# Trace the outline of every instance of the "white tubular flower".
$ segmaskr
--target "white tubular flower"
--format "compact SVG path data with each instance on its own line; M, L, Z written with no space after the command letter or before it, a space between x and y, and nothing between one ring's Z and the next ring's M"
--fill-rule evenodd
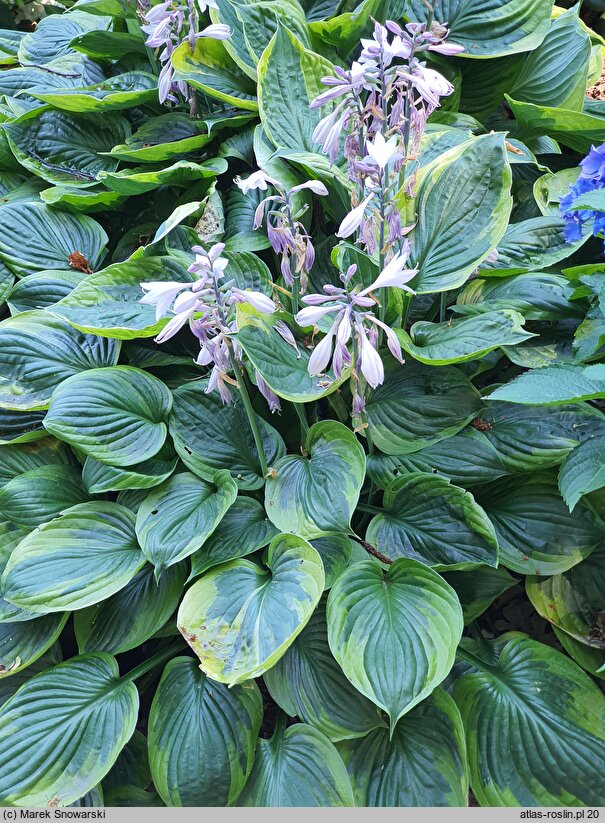
M415 292L404 284L411 280L417 273L419 269L406 269L405 266L409 256L409 252L405 250L404 251L396 253L373 283L365 289L358 293L358 297L364 296L378 289L388 287L395 287L403 289L409 293L414 294Z
M267 296L260 292L249 290L244 290L234 287L231 290L231 294L235 302L240 303L249 303L253 308L262 313L271 314L277 310L275 303Z
M258 189L263 191L267 190L268 185L275 185L279 186L279 182L273 178L265 174L262 170L258 170L250 175L248 178L242 179L240 176L236 177L234 181L243 193L246 194L251 190Z
M220 24L212 24L196 34L196 37L205 37L220 40L228 39L232 34L232 30L228 25Z
M165 317L173 301L182 290L191 288L191 283L181 283L170 281L153 281L151 282L141 283L141 288L146 292L144 296L139 302L148 305L155 305L156 309L156 321Z
M336 236L340 238L344 238L348 237L356 231L363 221L365 210L368 204L375 194L372 192L355 208L350 212L346 216L341 223Z
M331 358L333 339L335 335L339 321L337 317L331 328L324 338L316 345L311 354L307 368L310 375L318 375L324 372L327 368Z
M360 345L360 367L363 375L368 384L374 389L384 381L384 369L381 358L366 336L366 332L361 324L356 324L356 328Z
M402 159L402 155L398 151L398 137L395 135L386 140L380 131L375 135L374 142L366 142L366 149L371 160L383 171L392 160Z
M339 310L341 306L335 305L329 306L309 306L302 309L296 314L295 319L296 323L302 327L313 326L324 316Z
M326 187L323 183L317 180L311 180L304 183L295 186L290 189L290 194L292 194L305 189L309 189L314 193L321 196L327 196L329 192Z
M412 83L421 97L433 107L439 107L439 102L441 97L450 95L454 89L453 85L440 73L419 63L411 72L399 71L398 74Z

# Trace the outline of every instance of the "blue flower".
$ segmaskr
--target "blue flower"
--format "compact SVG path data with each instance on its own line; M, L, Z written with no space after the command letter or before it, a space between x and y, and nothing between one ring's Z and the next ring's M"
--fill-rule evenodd
M605 213L597 212L587 209L572 209L573 204L579 196L598 189L605 188L605 143L597 148L593 146L588 154L580 163L581 171L576 183L569 186L569 193L560 199L560 216L565 221L564 238L567 243L571 243L581 239L584 224L592 221L592 233L595 237L605 231Z

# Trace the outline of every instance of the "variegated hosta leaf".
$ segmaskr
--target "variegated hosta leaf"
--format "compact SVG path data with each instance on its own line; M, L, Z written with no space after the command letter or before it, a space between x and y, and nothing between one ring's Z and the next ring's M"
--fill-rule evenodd
M106 599L127 585L145 561L136 540L134 514L124 507L111 502L97 501L77 505L40 527L24 538L13 552L6 567L2 580L5 599L18 607L42 614L86 607Z
M177 616L178 628L201 660L201 667L212 679L232 685L258 676L275 664L305 626L319 601L324 585L324 572L320 556L314 548L304 540L292 534L283 534L275 537L269 546L265 568L245 559L234 560L209 571L186 592Z
M69 615L59 613L17 622L0 622L0 678L9 677L25 669L41 657L58 638L66 622Z
M5 805L44 807L50 805L65 806L77 800L98 784L114 763L120 751L135 730L139 703L137 690L133 683L119 680L119 671L115 659L105 654L92 654L74 658L44 671L27 682L0 710L0 738L11 743L0 747L0 802Z
M365 736L372 729L385 725L378 708L356 689L347 679L331 652L328 643L325 606L323 602L312 615L308 624L279 661L263 675L263 679L272 697L282 710L292 717L297 717L318 729L333 741Z
M19 527L29 531L59 515L62 510L86 501L90 498L84 489L79 471L74 467L66 465L45 465L23 472L5 485L0 491L0 511L4 517Z
M353 806L354 802L349 777L340 755L328 738L312 726L300 723L286 729L278 728L270 740L260 739L257 744L254 768L239 801L239 806L294 807L330 807Z
M267 545L279 532L269 520L261 504L251 497L239 496L226 512L218 526L204 542L201 548L191 556L191 578L197 577L209 568L250 554Z
M468 772L464 731L459 711L453 699L442 689L436 688L431 695L398 722L391 738L387 729L375 729L359 740L347 741L338 747L346 763L352 782L356 805L372 807L430 807L466 806L468 797Z
M112 368L92 369L65 380L54 392L49 410L44 420L44 426L49 432L92 458L120 467L135 465L156 455L166 440L167 432L166 420L172 405L172 398L166 385L149 373L131 367L117 366Z
M137 511L136 530L143 553L154 566L158 577L167 568L195 552L212 533L237 497L237 486L228 471L218 471L215 476L213 485L188 472L179 473L151 492Z
M474 647L472 659L461 649L461 658L471 664L456 682L453 695L460 710L466 733L472 792L482 806L596 806L604 803L603 774L605 770L605 697L590 678L574 663L562 654L522 634L512 633L501 637L484 652Z
M265 505L268 516L280 530L292 532L306 538L316 538L331 532L347 532L350 527L350 520L356 506L365 475L365 453L355 435L342 424L331 421L323 421L313 425L308 432L305 445L307 456L287 455L273 464L271 473L266 482Z
M563 630L578 642L605 651L605 544L601 543L588 557L567 571L550 577L526 577L527 595L538 612L542 617Z
M395 479L386 489L383 500L384 511L373 518L368 527L366 539L388 558L406 557L418 560L439 570L454 569L470 569L482 564L495 567L498 561L498 545L493 527L488 517L469 492L449 483L445 478L423 472L411 472Z
M49 316L45 311L31 311L6 319L0 325L0 405L5 408L23 411L47 408L54 390L69 377L97 367L114 366L117 362L120 350L120 343L89 335L76 330L63 320Z
M1 450L2 460L0 464L0 487L22 474L33 469L49 465L73 466L76 461L68 447L50 436L32 443L12 445L4 445Z
M257 685L252 681L231 687L209 680L192 658L179 657L170 661L164 671L153 700L149 718L149 758L154 785L167 806L223 806L234 805L252 769L256 741L263 715L263 701Z
M463 626L462 610L455 592L436 572L416 560L398 559L385 572L375 560L361 561L348 568L338 579L329 594L327 610L329 644L333 654L349 680L365 695L389 714L392 731L400 717L424 699L446 677L454 662L456 647L461 637Z
M169 423L170 431L176 450L184 464L198 476L211 482L218 471L228 469L240 488L244 490L253 490L261 487L264 481L260 467L257 450L242 403L237 399L230 405L223 404L216 393L206 394L207 383L196 381L178 387L173 394L174 403ZM274 428L257 415L257 420L263 443L266 458L269 466L286 452L282 438Z
M142 644L163 627L174 613L182 596L183 588L187 575L186 563L182 562L166 570L156 582L153 567L147 563L141 568L127 585L114 595L93 606L76 611L74 615L74 629L80 653L102 651L114 654L121 654Z

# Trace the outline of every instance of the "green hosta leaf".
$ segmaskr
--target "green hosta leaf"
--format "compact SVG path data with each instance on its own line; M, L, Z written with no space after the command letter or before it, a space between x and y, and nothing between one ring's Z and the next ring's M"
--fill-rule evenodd
M114 145L111 151L111 156L142 163L157 163L167 161L200 149L213 139L208 133L204 123L192 119L183 112L173 112L148 119L123 145Z
M278 729L270 740L258 739L253 771L240 798L239 806L268 807L331 807L354 806L354 801L348 774L338 751L325 735L310 725L299 723L284 730Z
M146 563L124 588L101 603L77 611L74 615L74 628L80 653L98 651L120 654L138 647L164 626L174 613L181 598L187 573L186 565L181 563L166 570L159 580L155 580L152 566Z
M365 454L354 433L338 422L323 421L313 425L309 431L303 448L308 456L286 455L272 465L272 472L266 482L265 507L270 520L282 531L295 533L306 538L315 538L331 532L347 532L350 528L351 517L356 507L365 475Z
M70 46L72 40L79 35L89 31L108 28L111 22L109 18L92 16L81 11L72 11L68 14L51 15L42 19L36 29L21 40L18 53L19 62L27 64L46 64L60 56L68 54L72 50Z
M275 328L276 323L285 322L274 316L259 315L252 309L242 308L238 313L238 327L237 340L244 350L252 363L275 393L285 399L298 403L315 401L335 390L344 381L335 378L330 370L320 377L310 375L307 368L310 356L310 352L301 345L295 347L286 341Z
M539 577L527 577L526 582L527 594L535 608L542 617L560 628L576 640L586 645L605 650L605 632L602 625L605 617L605 547L601 543L585 560L562 574L543 579Z
M40 657L37 660L27 667L9 677L0 678L0 707L21 688L20 687L34 676L63 660L59 642L55 643Z
M144 293L141 286L141 282L160 281L192 282L192 278L181 262L169 257L134 257L129 260L112 265L83 279L70 294L53 307L52 314L64 319L78 329L108 337L128 340L156 336L166 323L165 319L156 320L155 307L139 303Z
M71 41L70 47L96 60L117 60L135 53L145 55L144 39L135 34L119 31L110 31L99 30L88 32L77 36Z
M486 611L496 598L518 583L518 579L513 577L502 567L496 569L487 567L480 567L470 574L463 571L456 571L447 573L443 576L456 592L462 606L465 624L470 623Z
M263 703L260 691L253 681L229 688L208 678L191 658L179 657L170 661L164 671L152 704L149 720L149 757L154 784L168 806L233 806L248 779L254 761L254 751L263 713Z
M565 259L583 244L588 236L587 232L583 238L570 244L565 241L564 232L564 221L558 215L537 217L509 224L497 247L497 259L492 263L483 263L482 269L508 269L512 272L522 272L546 268Z
M72 271L48 271L26 277L15 284L7 298L8 305L12 315L24 312L52 306L70 293L83 279L83 273Z
M369 395L366 410L369 432L375 445L385 453L398 455L416 452L455 434L474 418L482 406L479 393L461 371L453 367L444 367L437 370L414 364L406 364L405 368L395 369L388 373L385 382Z
M92 369L67 379L55 390L44 425L49 432L89 456L115 466L133 466L156 455L166 440L167 430L166 421L172 405L172 398L167 388L160 380L141 370L124 366L102 369Z
M130 135L130 125L125 118L114 115L74 115L52 110L30 112L4 127L14 154L21 164L33 173L53 184L90 185L96 181L98 173L102 171L115 171L118 161L101 153L109 151L116 142L122 142Z
M605 486L605 436L598 436L583 443L568 456L561 468L559 476L559 487L563 498L571 510L575 508L581 497Z
M572 209L588 209L598 211L600 212L605 211L605 193L601 190L594 190L578 196L572 203Z
M0 576L4 571L12 553L21 541L27 535L27 531L23 530L7 520L0 519ZM0 596L0 622L12 624L19 621L30 620L38 616L33 613L22 609L5 600L4 596ZM3 589L0 585L0 591Z
M247 75L256 80L256 66L264 50L273 36L280 22L284 23L288 28L304 45L308 45L309 33L303 8L297 0L263 0L256 2L233 3L223 0L219 0L216 10L211 11L211 18L215 23L220 22L229 25L232 31L231 37L223 43L234 61Z
M128 785L143 788L149 785L151 781L151 775L148 760L148 748L147 739L140 731L136 730L120 753L114 765L103 781L103 787L104 793Z
M391 560L404 557L420 561L439 570L452 569L471 569L478 565L498 566L498 545L493 527L489 519L470 493L450 483L446 478L427 473L413 472L393 480L385 491L383 502L384 511L373 518L368 527L365 539Z
M391 739L387 729L376 729L362 739L348 742L339 748L351 776L356 805L366 807L393 807L466 806L468 801L468 779L464 730L459 712L453 700L446 692L438 688L412 711L399 721Z
M564 650L576 663L593 676L602 680L605 679L605 651L600 650L587 646L576 640L565 632L553 625L553 630L556 636Z
M313 546L321 556L325 574L325 590L329 589L343 570L349 565L352 553L352 543L349 537L344 534L329 534L316 538L310 541Z
M6 622L0 623L0 678L10 677L28 667L37 660L53 645L60 635L69 615L65 613L41 617L31 620L26 620L14 623Z
M139 464L123 469L114 467L88 457L85 462L82 474L83 483L91 494L95 494L126 489L148 489L159 485L169 478L176 468L178 460L171 446L166 443L155 456Z
M582 307L570 300L574 289L565 276L540 272L533 272L504 277L473 278L457 298L456 311L465 314L480 310L482 319L493 309L514 308L524 316L526 320L555 320L568 317L583 317Z
M93 605L111 596L128 584L143 564L144 558L136 542L134 527L134 515L127 509L115 503L97 501L77 505L65 511L55 519L41 526L22 540L10 557L3 576L4 596L10 603L33 612L43 614Z
M321 83L321 77L333 74L333 65L326 59L306 49L300 41L284 26L280 24L273 38L263 53L258 66L258 89L260 118L267 137L279 148L286 148L312 152L317 148L312 139L312 133L319 120L330 111L330 106L313 110L309 109L309 103L326 88Z
M32 96L49 104L58 109L76 113L102 113L104 117L109 112L123 110L153 102L157 96L157 79L152 73L141 71L133 71L120 74L95 84L75 89L71 88L56 89L50 92L35 89L31 89ZM130 134L119 136L122 141ZM110 151L111 146L105 150Z
M70 465L47 465L37 467L24 472L7 483L0 491L0 509L2 516L21 528L30 531L45 522L54 518L63 510L86 501L88 497L82 483L80 472Z
M451 41L463 45L465 49L464 56L484 58L529 51L539 46L548 31L552 4L538 0L490 0L486 3L479 0L444 0L439 9L439 19L448 21ZM427 9L420 0L400 0L401 5L396 5L397 11L401 10L410 14L412 20L424 21L427 17ZM390 14L395 20L398 16L394 9L390 9Z
M298 636L285 654L263 677L272 699L290 716L297 717L315 727L333 741L364 736L371 730L384 724L378 708L351 685L331 653L328 643L325 608L322 604L317 608L302 633Z
M583 155L589 152L591 145L600 145L605 139L605 118L590 113L550 106L522 102L506 97L517 126L515 136L526 142L538 137L545 135Z
M193 53L186 41L173 52L171 59L175 74L175 79L184 81L208 95L232 106L255 112L258 108L255 83L232 60L222 42L205 38L198 38Z
M494 525L500 549L500 561L505 567L522 574L550 575L562 572L577 564L593 550L603 537L586 510L579 508L571 514L559 494L555 477L547 473L536 473L514 478L504 478L485 487L479 496L479 500Z
M176 450L184 464L196 474L211 483L219 470L228 469L240 488L246 490L253 490L261 487L263 483L257 452L245 411L239 398L230 405L224 405L216 394L205 394L206 383L198 381L178 387L173 394L173 408L169 423ZM279 433L258 416L257 421L261 434L267 461L270 466L284 454L285 447Z
M564 404L605 397L605 365L601 364L586 366L567 364L560 364L525 372L489 394L488 399L501 400L532 405Z
M43 426L44 412L17 412L0 408L0 445L21 443L33 441L45 437L46 432Z
M0 488L11 480L28 471L51 464L62 466L73 466L75 462L68 447L53 438L49 437L31 444L15 445L4 445L0 451Z
M149 494L138 511L136 525L137 536L144 554L155 567L157 577L167 568L198 550L219 524L228 509L237 498L237 486L227 470L216 472L213 485L188 472L175 475Z
M516 311L502 311L486 312L480 315L441 323L418 322L412 325L409 336L404 330L396 330L403 349L415 359L426 364L436 366L479 359L500 346L513 346L534 336L522 328L525 318Z
M233 504L225 513L222 519L214 531L205 541L200 549L194 553L191 559L192 568L190 577L196 577L213 566L248 555L269 544L272 538L277 535L278 531L269 520L262 506L254 498L241 496L237 498Z
M184 160L180 160L171 165L153 169L147 166L138 167L117 172L100 172L98 178L107 187L119 193L129 196L143 194L165 185L186 187L193 181L199 181L205 178L215 177L227 171L227 162L222 158L216 158L199 163Z
M52 206L61 206L67 211L74 213L83 213L106 212L123 205L128 197L98 186L84 188L72 185L60 185L45 189L40 195L41 200L46 204Z
M0 757L0 802L17 806L47 806L55 797L57 805L68 805L96 786L113 765L120 751L134 731L138 712L138 693L133 683L119 680L118 666L114 658L104 653L77 657L46 670L27 682L0 710L0 734L11 741L11 747L3 747Z
M13 274L20 277L46 270L70 268L70 255L79 252L87 261L89 268L96 269L104 255L107 236L101 226L87 215L76 215L54 210L41 203L11 203L0 208L0 259Z
M414 281L414 288L420 293L430 293L460 287L500 241L505 232L512 205L510 190L511 176L502 134L491 134L474 138L444 153L422 172L415 205L418 218L414 234L413 258L420 271Z
M586 87L591 47L589 36L583 28L579 18L577 9L571 9L551 22L549 31L542 43L528 55L517 81L512 88L507 89L516 100L541 105L581 110Z
M0 29L0 64L5 65L10 65L17 62L17 53L21 39L25 36L25 32L9 29Z
M119 357L120 345L105 339L84 334L74 329L63 320L51 317L43 311L21 313L0 323L0 403L4 408L22 411L38 410L48 408L54 390L68 378L96 368L115 365Z
M351 566L338 578L329 595L327 611L329 644L333 654L347 677L355 687L389 714L392 733L399 718L428 696L450 671L463 627L462 610L454 591L435 571L414 560L398 559L385 571L373 560L362 561Z
M600 804L603 799L601 776L605 767L603 717L605 705L603 695L586 674L564 655L523 635L512 635L494 662L486 663L473 658L473 668L456 682L453 694L461 713L466 733L472 792L482 806L588 806Z
M320 598L324 583L324 574L320 555L307 542L291 534L277 535L268 547L267 569L245 559L234 560L209 571L187 591L178 613L178 628L202 662L201 667L212 679L232 685L260 675L276 663L307 623Z

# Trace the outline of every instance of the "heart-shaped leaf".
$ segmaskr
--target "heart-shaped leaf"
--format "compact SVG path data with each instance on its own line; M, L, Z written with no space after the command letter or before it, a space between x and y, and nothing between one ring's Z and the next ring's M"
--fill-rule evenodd
M262 487L263 481L256 448L244 408L239 400L225 406L215 394L205 394L206 384L198 381L178 387L173 393L174 404L169 423L170 431L177 453L188 468L202 478L211 482L219 470L228 469L241 489L250 490ZM258 415L257 420L263 442L267 464L272 465L286 450L280 435Z
M360 740L348 741L339 748L347 766L353 787L356 805L364 807L435 807L466 806L468 801L468 772L464 731L460 714L452 698L438 687L424 701L398 722L391 738L387 729L375 729Z
M414 472L397 478L385 490L383 501L384 511L373 518L368 527L365 539L388 558L406 557L420 561L439 570L452 569L469 569L481 564L497 567L498 559L498 545L493 527L489 519L470 493L449 483L446 479L433 474Z
M70 268L70 257L77 252L84 257L90 269L95 270L103 258L108 238L100 224L88 216L71 214L53 209L41 203L10 203L0 208L0 259L10 271L19 277L46 270Z
M213 679L231 685L258 676L275 664L305 626L319 601L324 585L323 565L317 551L304 540L292 534L281 534L272 540L267 553L267 569L245 559L234 560L209 571L187 591L179 610L177 620L179 629L200 659L202 669Z
M116 503L97 501L77 505L37 529L22 540L11 556L3 575L4 597L18 607L42 614L70 609L79 609L100 602L125 587L143 564L144 558L137 544L134 528L134 514Z
M438 369L414 364L406 364L405 368L395 369L388 374L384 383L370 394L366 408L366 415L369 432L375 445L386 454L400 455L416 452L455 434L476 416L482 406L479 393L461 371L449 365Z
M196 577L213 566L248 555L267 545L279 532L269 520L262 506L254 498L240 496L226 512L218 526L198 551L194 553L191 559L192 566L191 577Z
M365 474L365 453L355 435L342 424L331 421L323 421L312 425L304 442L308 456L287 455L271 465L273 470L266 482L265 505L268 516L279 530L294 533L306 538L315 538L331 532L347 532L350 527L350 519L356 507Z
M327 610L329 644L333 654L347 677L357 689L389 714L392 731L400 717L422 701L446 677L454 662L456 647L462 634L463 624L462 610L455 592L435 571L414 560L398 559L385 572L375 560L361 561L348 568L337 580L329 594Z
M83 502L89 499L83 487L79 472L72 466L51 464L26 471L9 482L0 491L0 510L3 516L19 527L29 531L57 516L63 510Z
M43 422L47 431L89 456L115 466L131 466L155 456L164 443L167 435L166 420L172 404L172 398L168 389L161 381L144 371L127 366L117 366L112 368L94 369L74 376L63 382L53 394L49 411Z
M254 682L229 687L208 679L191 658L179 657L170 661L164 670L151 707L149 719L149 758L154 785L168 806L231 806L236 802L253 766L255 745L263 714L263 704L260 691Z
M522 574L549 575L566 571L586 557L603 538L603 534L585 508L579 507L570 513L559 493L554 475L547 473L535 473L518 478L504 478L483 488L479 496L479 501L494 525L500 551L500 560L505 567Z
M184 562L168 568L157 582L151 564L145 564L125 587L112 596L93 606L76 611L74 615L74 629L80 653L98 651L120 654L141 645L164 626L174 613L182 596L183 588L187 575L187 569Z
M321 604L314 612L307 625L280 660L264 674L263 679L272 698L289 715L300 719L318 729L332 741L365 736L371 729L385 725L378 708L358 691L346 678L331 652L328 643L325 604Z
M154 566L158 577L168 567L178 562L196 551L213 532L237 497L237 486L228 471L218 471L215 476L213 485L188 472L180 473L172 477L148 495L137 512L136 531L143 553Z
M51 317L43 311L21 313L0 323L0 403L4 408L22 411L48 408L53 391L65 380L72 376L97 367L114 366L117 362L120 350L119 343L81 333L62 320Z
M487 655L469 657L463 648L460 656L473 666L456 681L453 695L460 710L466 732L471 788L480 804L486 806L595 806L603 801L602 775L605 769L605 733L603 725L605 698L591 679L574 663L562 654L524 635L512 633L498 639Z
M105 654L92 654L74 658L44 671L27 682L0 710L0 736L12 743L0 750L0 803L23 807L43 807L51 804L65 806L77 800L99 783L114 763L120 751L135 730L139 703L137 690L133 683L119 680L118 666L114 658Z
M542 617L563 630L576 640L586 645L605 650L605 547L602 543L584 560L564 573L547 577L526 577L526 588L527 594L535 608Z
M310 725L299 723L286 729L278 728L270 740L258 739L253 771L239 800L239 806L268 807L330 807L353 806L354 802L349 778L343 762L337 750L327 737Z
M67 621L69 615L65 613L40 617L36 619L24 620L15 623L5 622L0 623L0 678L9 677L25 669L37 660L55 643Z

